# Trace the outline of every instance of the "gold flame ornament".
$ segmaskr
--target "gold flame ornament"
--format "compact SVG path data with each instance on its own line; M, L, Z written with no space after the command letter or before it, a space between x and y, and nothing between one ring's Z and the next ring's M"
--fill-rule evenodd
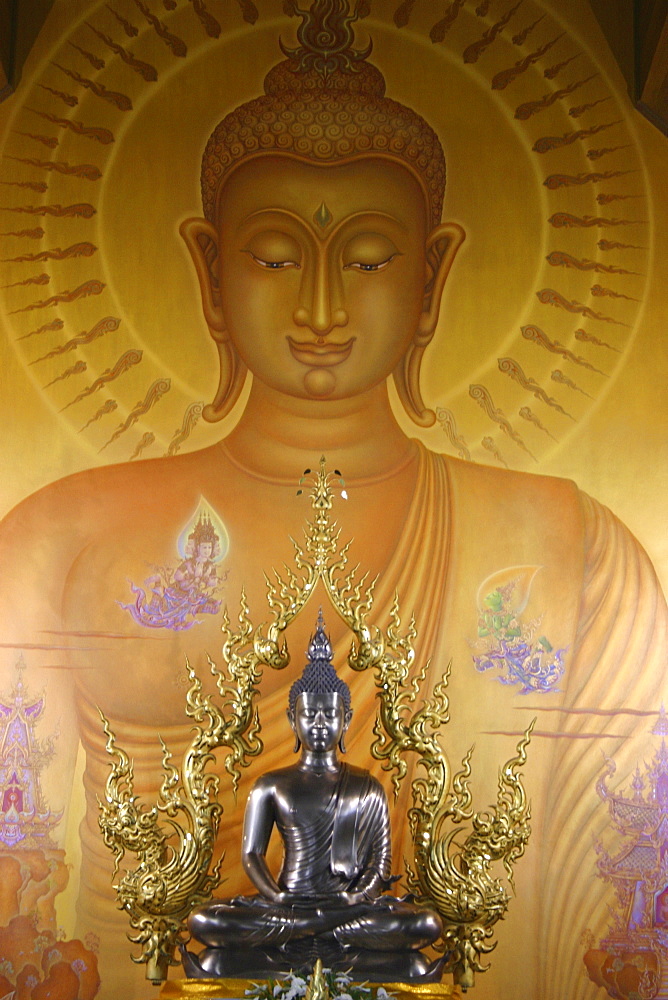
M368 624L376 581L347 568L350 541L340 546L340 530L330 516L340 473L328 473L323 456L310 493L313 518L306 523L304 546L295 542L295 568L265 577L271 619L267 626L252 626L245 597L242 591L237 631L233 631L226 611L222 621L224 671L208 660L223 706L216 705L189 664L186 714L196 725L179 773L162 741L164 777L156 806L141 805L133 793L133 768L102 714L112 766L98 817L104 840L115 856L114 876L126 851L137 856L138 866L125 874L114 888L135 932L129 940L142 946L142 954L132 960L147 963L147 978L158 983L166 978L169 965L176 965L175 946L186 937L185 922L193 907L207 900L219 882L221 861L211 868L214 846L223 810L218 802L219 778L207 770L216 749L229 748L224 762L236 792L240 770L263 751L255 702L264 666L283 670L291 659L282 633L304 607L321 581L332 605L354 635L347 661L352 670L373 670L380 703L371 752L392 774L395 796L407 772L406 753L417 753L421 773L412 781L412 805L408 815L413 842L413 864L407 864L407 885L415 897L438 911L445 927L441 945L447 956L445 969L463 990L474 984L475 973L487 970L481 958L495 947L492 928L507 910L510 893L492 867L501 861L511 888L513 866L523 854L530 835L530 807L520 778L533 721L518 744L515 755L500 769L496 806L476 813L469 788L471 749L454 777L437 735L449 719L448 666L431 695L413 711L430 664L415 670L414 640L418 634L414 617L402 632L398 595L394 599L387 631Z

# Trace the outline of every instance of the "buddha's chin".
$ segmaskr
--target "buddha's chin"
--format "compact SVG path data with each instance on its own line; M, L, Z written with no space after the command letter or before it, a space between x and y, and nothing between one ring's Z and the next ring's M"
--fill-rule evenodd
M310 397L324 399L330 396L334 391L336 387L336 376L329 367L315 367L308 370L305 374L303 380L304 389Z

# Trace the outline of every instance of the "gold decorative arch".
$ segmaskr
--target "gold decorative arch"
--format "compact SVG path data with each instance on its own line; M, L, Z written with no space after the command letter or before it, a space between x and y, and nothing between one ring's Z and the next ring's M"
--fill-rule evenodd
M222 619L224 672L208 659L223 707L202 692L202 683L190 666L186 713L196 726L180 772L172 763L170 751L162 743L164 776L157 805L146 808L134 794L132 765L102 714L112 765L98 819L105 843L115 854L115 875L126 851L138 856L138 867L125 873L115 887L121 908L127 910L134 933L130 940L143 946L139 961L147 964L147 979L164 981L191 909L208 898L220 879L221 860L210 869L222 811L218 801L218 778L206 770L215 749L226 748L225 766L236 789L241 769L263 751L256 700L264 666L283 670L291 660L282 632L300 614L321 582L333 607L354 635L347 663L356 671L373 670L379 702L371 753L390 772L396 795L407 770L404 754L415 753L423 770L413 781L409 820L413 842L413 863L407 865L407 887L420 900L437 909L444 922L443 944L455 985L473 986L475 973L485 971L481 956L493 949L493 927L508 908L509 892L492 868L502 861L511 887L513 866L523 854L530 835L530 807L518 772L525 760L533 722L517 746L516 755L500 768L496 805L485 812L475 812L469 787L471 750L454 776L438 735L449 719L448 668L419 708L413 709L430 664L415 670L415 619L402 632L398 596L394 602L387 631L368 624L375 582L347 567L350 542L340 545L340 531L331 517L337 473L327 473L323 457L311 491L312 521L306 522L304 547L295 542L295 567L266 578L270 623L253 628L243 593L237 631L233 630L226 611ZM453 839L471 825L460 847Z

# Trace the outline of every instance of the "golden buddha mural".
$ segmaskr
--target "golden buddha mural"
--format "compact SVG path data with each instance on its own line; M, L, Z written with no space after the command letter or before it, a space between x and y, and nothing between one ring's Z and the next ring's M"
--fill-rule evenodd
M527 997L589 997L579 934L605 924L605 894L595 882L591 841L599 820L592 788L603 748L622 760L637 719L660 708L666 647L666 608L651 560L629 529L588 491L620 504L661 568L660 490L638 488L639 471L656 464L659 412L657 268L665 247L647 222L664 146L635 119L603 56L582 40L596 23L573 2L560 20L543 0L521 5L453 0L435 23L433 4L320 0L315 4L89 1L74 18L56 2L21 89L0 112L5 153L2 315L9 386L6 500L0 538L2 639L13 660L18 647L42 673L61 732L51 779L66 813L60 835L75 872L58 914L70 933L98 935L102 998L141 987L111 890L111 864L97 829L97 804L108 770L97 705L134 761L137 793L153 793L160 776L159 732L176 755L190 737L182 711L185 656L203 673L220 647L220 608L234 608L243 587L256 621L264 609L264 573L287 562L308 512L298 480L324 454L341 479L340 525L355 560L378 578L374 615L386 623L395 591L419 623L419 658L430 659L431 690L452 659L448 753L456 761L476 742L477 802L494 799L500 745L539 715L526 781L533 805L533 836L490 972L477 978L477 996L498 1000L517 995L518 968ZM307 623L287 630L295 668L263 678L263 772L285 766L284 705L309 640ZM370 677L349 676L357 723L346 737L351 762L367 767L376 689ZM220 846L235 857L252 768L227 806ZM407 836L406 798L393 805L393 856L401 859ZM225 898L248 890L241 867L226 870ZM345 660L345 629L329 623L337 669Z

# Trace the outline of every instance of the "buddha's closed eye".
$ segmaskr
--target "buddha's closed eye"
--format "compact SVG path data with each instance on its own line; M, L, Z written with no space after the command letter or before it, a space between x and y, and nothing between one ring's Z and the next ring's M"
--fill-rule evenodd
M297 262L288 260L282 261L277 261L265 260L249 251L248 252L253 260L253 261L262 267L269 269L277 270L291 268L300 269L301 265Z
M344 265L344 270L352 270L352 269L367 273L371 273L384 270L398 254L393 254L385 260L375 263L353 262Z
M286 233L275 230L268 230L263 232L256 233L245 247L243 252L247 253L255 263L264 268L275 270L283 270L289 268L301 268L302 250L297 240Z
M367 273L373 273L386 269L400 252L392 240L380 233L366 232L354 235L345 245L342 252L342 265L344 270L355 270Z

